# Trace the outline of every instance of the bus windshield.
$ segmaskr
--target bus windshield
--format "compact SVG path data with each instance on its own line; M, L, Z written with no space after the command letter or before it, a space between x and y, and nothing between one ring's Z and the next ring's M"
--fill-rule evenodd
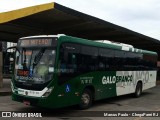
M23 82L26 80L29 80L35 83L43 83L47 82L52 79L53 72L54 70L54 66L55 50L45 48L37 49L29 49L23 48L16 52L15 75L15 78L20 81Z
M54 67L55 59L55 47L47 46L37 46L32 47L22 46L18 46L17 49L16 54L15 67L15 71L14 75L17 82L25 83L36 84L41 84L45 83L49 81L53 78Z

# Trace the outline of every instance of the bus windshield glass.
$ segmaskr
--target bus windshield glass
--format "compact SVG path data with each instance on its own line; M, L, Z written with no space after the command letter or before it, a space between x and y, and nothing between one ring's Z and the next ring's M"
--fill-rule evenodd
M50 41L43 41L47 39L36 39L32 40L23 40L22 41L20 40L17 47L15 65L15 71L14 76L15 74L15 79L19 82L29 83L36 84L41 84L45 83L49 81L53 78L54 67L55 59L55 45L52 45L52 39L49 39ZM25 41L25 45L24 42L24 41ZM40 40L44 40L42 41Z

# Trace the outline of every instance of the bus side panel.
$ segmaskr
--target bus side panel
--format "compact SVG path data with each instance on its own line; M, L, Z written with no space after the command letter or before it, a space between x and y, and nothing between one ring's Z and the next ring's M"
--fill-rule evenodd
M62 84L55 86L55 83L49 86L54 86L54 88L51 94L46 98L31 98L31 99L25 96L23 97L12 95L13 99L16 101L23 102L23 100L28 100L32 103L37 106L51 108L57 108L74 105L78 104L80 101L81 94L82 94L84 89L89 86L93 86L95 94L95 100L98 100L111 97L116 96L127 94L135 92L136 85L138 80L141 80L143 84L143 90L147 89L151 87L155 86L156 80L156 71L107 71L99 71L95 72L91 72L83 74L73 78L66 81ZM131 77L128 76L133 76Z
M126 94L133 93L135 92L136 86L138 81L142 81L142 86L143 90L145 90L149 88L154 87L156 84L156 76L157 72L155 71L117 71L116 76L132 76L132 80L130 81L120 81L116 83L116 86L117 96Z
M134 73L136 72L132 71L117 71L116 74L116 76L129 76L130 78L129 79L125 79L125 77L121 78L121 80L117 81L116 86L116 90L117 96L128 94L133 92L134 90L135 92L135 87L137 80L137 78L134 79Z
M52 93L51 94L49 97L43 100L43 99L40 101L39 101L38 105L42 107L53 108L59 108L73 105L77 104L79 100L79 96L74 95L74 94L73 90L74 91L71 87L72 91L71 89L70 92L66 92L66 87L67 86L63 85L61 86L57 89L55 89L56 91Z
M51 108L56 108L68 106L79 104L80 100L82 94L84 89L89 86L93 86L95 94L95 100L107 98L111 97L116 96L116 84L114 83L112 83L112 76L116 76L116 72L112 71L112 72L101 71L103 72L98 71L96 72L92 72L86 73L82 75L78 76L68 80L62 84L58 85L58 87L53 90L53 91L48 98L40 101L39 104L41 106ZM105 79L107 78L108 75L108 79ZM105 78L103 77L107 77ZM94 96L94 93L93 94Z
M149 79L145 79L147 80L143 82L143 90L145 90L149 88L151 88L157 85L156 84L157 71L148 71L148 75L147 75Z

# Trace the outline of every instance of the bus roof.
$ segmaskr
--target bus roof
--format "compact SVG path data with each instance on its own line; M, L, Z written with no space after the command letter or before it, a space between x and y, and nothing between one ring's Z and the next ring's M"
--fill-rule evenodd
M78 43L86 45L101 47L113 49L127 51L138 53L146 54L155 55L157 56L157 53L152 51L144 50L135 48L131 45L120 43L118 44L117 42L116 44L113 42L109 43L109 42L102 43L104 42L99 42L86 39L79 38L70 36L60 36L60 41L65 42L65 41L70 42Z
M66 36L63 34L60 34L56 35L43 35L31 36L23 37L19 39L25 39L34 38L47 37L55 37L59 38L61 36Z
M113 49L119 50L128 51L136 53L140 53L145 54L156 55L157 57L157 53L152 51L144 50L135 48L131 45L126 44L122 43L113 42L108 40L100 40L94 41L86 39L76 37L68 36L64 34L60 34L56 35L43 35L31 36L19 38L22 39L34 38L47 37L56 37L60 39L61 41L78 43L86 45L101 47Z

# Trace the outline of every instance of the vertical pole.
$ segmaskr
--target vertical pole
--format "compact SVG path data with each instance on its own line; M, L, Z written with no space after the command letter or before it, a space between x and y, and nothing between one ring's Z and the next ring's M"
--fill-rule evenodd
M3 85L3 72L2 74L3 70L3 55L2 48L2 44L0 44L0 89ZM0 43L2 43L1 41Z
M3 55L1 51L0 53L0 89L3 85L3 75L2 71L3 67L2 68L3 64Z

